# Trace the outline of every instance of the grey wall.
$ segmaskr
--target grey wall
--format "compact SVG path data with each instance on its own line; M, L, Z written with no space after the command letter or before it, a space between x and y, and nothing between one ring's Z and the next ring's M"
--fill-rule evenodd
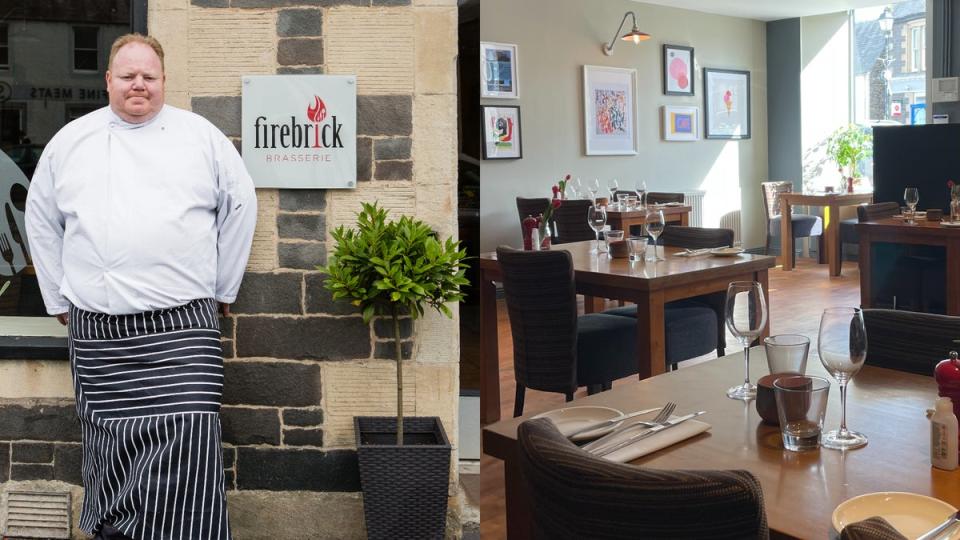
M960 0L929 0L928 7L928 21L933 24L929 26L928 35L928 49L931 53L931 68L927 71L929 79L935 78L960 76ZM950 123L960 123L960 101L950 103L932 103L932 114L950 114ZM932 115L928 115L928 121L932 123ZM932 96L928 90L928 96Z
M550 186L566 173L588 180L597 177L604 183L613 176L629 188L638 177L645 179L650 190L667 191L707 190L707 224L717 224L720 214L742 208L743 238L746 248L764 244L762 207L758 183L767 177L767 74L765 26L762 22L618 0L482 0L481 5L481 40L518 44L519 100L482 100L483 104L521 106L523 160L483 161L481 168L481 250L490 251L500 244L519 245L520 235L514 197L549 196ZM703 111L702 67L750 70L751 76L752 139L740 141L702 140L695 142L666 142L661 139L660 112L661 105L696 105ZM582 69L585 64L637 69L639 154L635 156L585 156L583 138ZM695 97L663 96L661 59L663 43L695 47ZM612 56L603 56L601 44L609 41L626 11L635 11L640 29L652 34L652 39L637 45L619 41Z
M766 23L767 54L768 124L768 175L770 179L790 179L795 181L795 187L800 188L799 181L802 177L801 138L801 19L795 18Z

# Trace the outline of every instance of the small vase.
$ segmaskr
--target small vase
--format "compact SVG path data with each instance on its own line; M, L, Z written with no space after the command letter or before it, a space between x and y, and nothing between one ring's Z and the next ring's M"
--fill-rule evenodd
M552 240L550 233L547 230L541 239L540 244L540 250L548 250L551 248Z
M950 208L950 222L956 222L960 221L960 197L955 197L951 199Z

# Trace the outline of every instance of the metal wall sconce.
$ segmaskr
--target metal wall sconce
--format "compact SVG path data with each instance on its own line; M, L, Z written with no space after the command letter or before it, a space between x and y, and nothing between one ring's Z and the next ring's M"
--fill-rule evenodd
M602 47L604 54L609 56L612 55L614 46L628 16L632 19L633 23L631 31L623 35L620 39L638 44L642 41L650 39L650 35L639 30L634 12L628 11L624 16L617 30L609 44L603 44Z

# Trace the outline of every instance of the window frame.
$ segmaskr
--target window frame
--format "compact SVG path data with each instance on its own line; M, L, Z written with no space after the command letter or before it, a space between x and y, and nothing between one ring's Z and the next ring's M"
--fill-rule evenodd
M7 72L11 71L12 67L11 55L10 46L10 25L7 23L0 23L0 27L5 28L6 38L6 42L0 41L0 49L6 49L7 53L7 62L4 64L0 62L0 72Z
M71 25L73 36L71 48L71 68L74 73L89 74L95 74L99 73L100 55L101 45L100 41L101 35L100 28L96 26L75 25ZM96 44L95 48L91 49L87 47L77 47L77 29L91 30L95 30L95 38ZM93 69L83 69L77 67L77 52L80 51L88 52L92 50L94 54L95 65Z

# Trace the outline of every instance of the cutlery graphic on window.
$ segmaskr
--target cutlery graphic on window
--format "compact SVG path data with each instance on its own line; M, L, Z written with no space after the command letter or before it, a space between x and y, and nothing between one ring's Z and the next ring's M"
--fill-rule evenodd
M30 258L25 244L18 228L11 209L9 203L5 203L5 212L6 218L13 241L20 245L22 251L24 256L24 260L25 264L29 264Z

